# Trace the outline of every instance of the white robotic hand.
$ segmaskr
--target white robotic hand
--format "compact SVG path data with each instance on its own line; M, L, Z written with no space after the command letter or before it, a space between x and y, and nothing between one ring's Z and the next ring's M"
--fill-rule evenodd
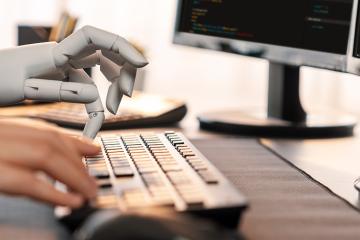
M20 102L26 99L50 101L59 101L79 103L84 103L90 119L86 124L83 134L90 138L94 138L101 127L104 120L104 111L97 88L89 76L84 72L83 68L91 67L98 64L101 71L111 83L107 95L106 104L107 108L111 113L116 114L123 95L131 96L133 89L137 68L147 66L147 60L129 43L122 37L91 26L85 26L59 43L52 42L27 45L10 49L0 50L0 105L7 105Z

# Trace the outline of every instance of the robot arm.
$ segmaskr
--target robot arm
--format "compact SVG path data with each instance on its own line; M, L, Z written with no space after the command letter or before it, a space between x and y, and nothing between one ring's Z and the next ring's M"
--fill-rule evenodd
M6 105L27 99L51 101L62 101L78 103L84 103L90 120L86 124L83 134L88 137L94 138L100 129L104 119L104 111L97 88L91 79L82 68L99 65L102 72L111 84L107 93L106 106L111 113L116 114L123 95L131 96L133 89L137 68L147 66L147 61L133 46L120 36L89 26L85 26L59 43L46 43L29 45L0 51L0 74L2 78L0 82L0 104ZM60 77L45 77L44 76L60 75Z

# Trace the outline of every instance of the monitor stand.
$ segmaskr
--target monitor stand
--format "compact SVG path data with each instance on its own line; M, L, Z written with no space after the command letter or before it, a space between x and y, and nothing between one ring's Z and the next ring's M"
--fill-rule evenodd
M234 134L267 137L296 138L326 138L352 136L356 121L354 117L337 113L320 113L317 115L307 115L301 104L299 91L300 73L300 67L296 66L291 66L270 62L269 67L268 107L267 114L262 114L248 112L232 111L221 111L205 113L198 116L200 123L200 127L203 129Z

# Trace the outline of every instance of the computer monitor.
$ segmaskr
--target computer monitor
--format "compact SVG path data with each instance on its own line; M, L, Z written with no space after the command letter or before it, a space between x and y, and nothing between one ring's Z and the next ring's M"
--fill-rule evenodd
M269 81L267 114L265 118L235 111L221 111L203 114L199 116L200 126L207 129L226 131L234 133L294 137L323 137L352 135L355 121L352 117L341 115L315 116L307 115L301 104L299 94L299 79L301 66L309 66L358 74L360 70L360 62L357 58L360 54L360 45L357 40L360 36L356 33L360 26L357 26L358 0L226 0L178 0L174 39L174 43L196 47L216 50L254 57L263 58L269 60Z

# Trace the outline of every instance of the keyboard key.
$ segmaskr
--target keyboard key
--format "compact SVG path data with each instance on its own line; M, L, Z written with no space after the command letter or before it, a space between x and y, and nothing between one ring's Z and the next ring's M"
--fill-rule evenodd
M113 195L114 197L114 191L112 189L108 188L103 188L105 189L98 189L97 195L100 196L108 196Z
M104 156L102 155L95 155L97 156L88 157L90 156L86 157L85 156L85 160L104 160Z
M138 158L134 159L134 163L136 164L149 163L153 163L153 160L151 158L147 157L145 158Z
M128 149L128 152L131 153L146 153L147 152L146 149L145 150L142 146L141 148L132 149Z
M161 149L159 148L165 149L166 148L164 144L160 143L156 144L147 144L149 148L150 147L152 149Z
M173 131L165 131L164 134L164 135L168 136L167 135L175 134L175 132Z
M200 198L197 196L195 196L187 195L183 197L184 200L190 209L196 208L200 208L203 207L203 202L202 198Z
M106 196L101 196L97 197L96 202L95 200L95 205L100 208L113 208L117 207L117 197L114 195L108 195Z
M122 152L124 151L120 148L118 147L114 147L112 148L107 148L106 151L107 153L118 152Z
M193 161L202 161L199 157L195 156L188 156L187 155L186 160L190 162Z
M116 162L112 162L111 164L112 168L130 168L130 164L127 162L122 163Z
M148 187L153 186L164 186L164 182L160 175L156 172L152 172L154 173L145 173L141 175L143 178Z
M174 171L180 171L183 169L177 164L162 164L161 167L165 172Z
M112 184L110 180L108 179L98 179L96 182L99 188L111 188L112 186Z
M168 159L172 159L172 155L168 153L164 154L153 154L153 155L155 158L156 159L160 161L161 160Z
M109 173L107 169L89 169L89 175L90 175L96 178L101 179L105 179L110 177Z
M92 159L88 158L84 160L86 161L84 162L89 163L100 163L105 162L105 158Z
M171 141L172 145L176 146L180 144L184 144L185 143L181 140L175 140Z
M155 205L167 206L169 207L174 206L174 201L172 197L170 195L166 196L161 196L155 195L157 196L152 196L152 199L151 199Z
M102 142L105 143L106 143L106 147L108 146L115 145L119 145L119 139L102 139Z
M105 160L85 160L86 164L89 165L105 165L105 163L106 165Z
M118 149L123 151L123 149L120 144L110 145L110 144L106 146L105 149L108 150Z
M207 169L207 165L205 163L201 162L190 162L190 164L192 167L193 168L197 171L201 170L205 170Z
M90 169L96 169L98 170L107 169L107 167L105 163L100 163L98 164L87 164L87 168Z
M176 148L179 152L190 151L188 152L192 151L190 147L185 146L181 147L177 146Z
M127 158L123 157L113 157L109 158L110 162L113 163L118 163L116 162L124 163L129 162Z
M210 172L207 170L202 170L198 171L198 173L204 181L208 184L217 184L218 182L217 178Z
M145 205L147 201L144 193L142 189L127 189L129 190L124 190L122 193L122 197L123 197L126 203L129 207L136 207Z
M148 187L149 192L153 195L164 195L162 194L170 195L170 193L169 189L165 186L155 186L153 185Z
M130 152L129 155L134 157L137 158L143 157L147 157L150 155L148 153L144 151L145 152L140 152L136 153Z
M185 157L194 156L196 155L191 151L181 151L180 153L183 157L187 158Z
M106 147L105 146L105 151L106 149L115 148L122 148L122 147L118 141L116 142L104 142L103 140L103 144L104 143Z
M107 155L111 158L117 157L120 158L126 158L126 154L122 153L110 153Z
M138 170L140 173L152 173L157 171L157 170L156 168L148 167L139 167Z
M174 185L178 185L191 184L191 182L189 178L182 172L184 171L171 171L166 173L170 180Z
M113 168L114 174L116 177L120 177L133 176L134 174L134 172L130 166L131 165L123 165L121 166L112 166Z
M153 153L169 153L169 151L167 149L163 148L161 149L151 149L150 151Z

